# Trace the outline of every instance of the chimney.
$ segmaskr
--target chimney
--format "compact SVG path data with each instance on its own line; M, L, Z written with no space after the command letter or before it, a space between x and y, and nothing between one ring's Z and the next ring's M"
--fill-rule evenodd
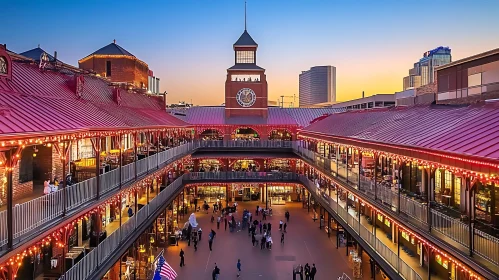
M56 63L57 60L57 51L54 51L54 59Z
M362 91L362 98L366 97L365 96L364 91Z

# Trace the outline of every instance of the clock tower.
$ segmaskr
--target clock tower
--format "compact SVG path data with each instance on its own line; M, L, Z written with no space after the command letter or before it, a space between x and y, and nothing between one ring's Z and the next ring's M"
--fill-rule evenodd
M241 116L249 116L267 118L268 113L267 102L268 104L267 85L265 70L257 65L256 62L258 44L256 43L245 29L243 33L233 46L234 54L235 64L227 70L227 77L225 85L225 114L227 118Z

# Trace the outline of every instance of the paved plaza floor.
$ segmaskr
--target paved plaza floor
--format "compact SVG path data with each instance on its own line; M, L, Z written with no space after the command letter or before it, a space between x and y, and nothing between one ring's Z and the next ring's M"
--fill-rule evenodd
M265 279L288 280L293 279L292 270L293 266L298 264L315 263L317 268L317 273L315 279L336 279L345 272L352 279L352 266L348 261L345 247L336 250L334 238L329 239L326 233L318 228L318 221L314 222L307 210L302 208L302 203L290 203L292 204L273 206L273 215L266 220L272 223L272 236L274 244L271 250L262 250L258 247L253 247L247 230L236 232L225 231L223 221L218 231L215 223L210 223L212 208L208 214L196 212L198 222L203 231L202 239L198 245L198 250L194 251L193 243L189 248L186 241L181 241L178 246L171 246L166 249L165 258L178 274L178 279L211 279L211 274L216 262L221 271L220 279L236 279L237 271L236 267L237 259L241 259L242 269L241 279ZM279 219L284 220L284 214L286 210L290 211L290 219L285 236L285 243L280 245ZM257 202L239 204L236 215L236 220L240 220L243 209L251 210L254 218L263 218L254 216ZM213 243L213 250L209 252L208 239L208 233L213 228L217 233ZM180 247L185 251L185 267L180 268ZM370 273L367 267L364 271L364 279L370 279Z

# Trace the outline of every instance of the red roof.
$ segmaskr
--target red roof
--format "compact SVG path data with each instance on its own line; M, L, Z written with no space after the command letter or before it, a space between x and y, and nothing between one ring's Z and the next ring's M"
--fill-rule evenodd
M301 127L308 125L314 119L325 114L329 114L342 111L338 109L326 108L291 108L269 107L268 110L268 117L266 120L260 117L250 116L243 116L226 119L225 114L225 108L221 106L198 106L179 110L174 111L174 115L178 118L183 120L191 124L200 125L250 124L257 125L273 125L277 126L282 125L291 125Z
M72 120L59 111L50 106L45 104L35 97L22 95L14 93L6 93L0 90L0 134L23 134L39 132L58 131L77 131L85 129L80 123Z
M189 125L165 112L163 96L154 96L124 91L120 91L121 101L119 106L113 99L113 91L106 81L94 76L84 75L84 80L82 96L78 97L75 93L73 83L75 72L67 69L47 69L42 72L36 64L13 61L12 66L12 80L0 79L0 136L24 136L35 133L41 134L53 132L59 133L81 131L96 129L108 130L160 127L180 127Z
M416 147L493 159L499 159L499 107L499 102L465 106L431 105L404 107L397 107L382 109L355 111L346 112L332 115L307 127L301 132L305 135L311 133L355 139L378 143Z

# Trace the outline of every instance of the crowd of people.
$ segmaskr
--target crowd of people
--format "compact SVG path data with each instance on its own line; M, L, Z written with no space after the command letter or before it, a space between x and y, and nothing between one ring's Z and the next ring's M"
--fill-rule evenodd
M218 231L223 222L225 232L229 228L230 233L240 232L247 229L248 234L251 238L252 246L257 248L260 244L260 250L272 250L273 241L272 236L272 223L267 221L267 217L272 215L272 208L264 209L256 205L256 210L253 215L250 210L244 209L239 217L237 210L237 202L231 206L223 207L220 201L213 205L213 212L211 218L211 223L215 223ZM285 236L290 218L290 212L286 211L283 218L279 222L280 243L284 245ZM305 280L314 279L317 271L314 263L311 268L308 263L304 267L300 265L301 269L301 280L305 276ZM217 232L211 228L208 238L209 251L213 251L213 243ZM202 231L199 227L197 234L193 234L194 251L197 251L197 246L202 236ZM212 279L219 279L220 273L220 269L216 262L212 272ZM241 270L242 266L240 258L236 264L237 277L241 277ZM181 267L185 266L185 253L182 249L180 252L180 259ZM208 207L202 207L208 214ZM188 240L188 246L190 246L190 240Z

